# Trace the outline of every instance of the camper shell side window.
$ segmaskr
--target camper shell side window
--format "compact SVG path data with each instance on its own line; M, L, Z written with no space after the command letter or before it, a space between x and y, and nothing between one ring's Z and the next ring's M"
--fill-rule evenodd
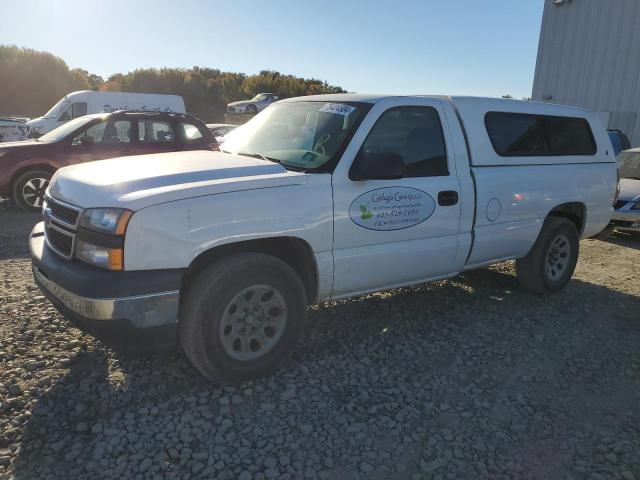
M584 118L508 112L493 112L487 112L484 118L485 126L495 152L502 157L525 156L594 156L598 148L588 121Z

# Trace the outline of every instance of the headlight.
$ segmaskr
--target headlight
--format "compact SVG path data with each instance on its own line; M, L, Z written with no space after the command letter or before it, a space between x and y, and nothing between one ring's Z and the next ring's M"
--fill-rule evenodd
M76 239L75 254L76 258L101 268L112 270L123 270L123 248L110 248L92 244L80 239Z
M99 267L110 270L123 270L124 265L123 238L129 221L133 212L125 209L111 208L86 209L80 218L78 235L75 246L75 258ZM84 228L86 233L81 233Z
M115 235L124 235L129 220L133 212L129 210L113 208L98 208L94 209L89 209L85 211L80 220L80 226L97 232Z

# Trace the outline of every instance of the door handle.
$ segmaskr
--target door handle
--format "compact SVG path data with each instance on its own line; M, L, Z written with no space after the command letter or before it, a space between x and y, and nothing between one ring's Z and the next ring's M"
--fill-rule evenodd
M438 193L438 204L441 206L450 206L454 205L458 203L458 191L442 191Z

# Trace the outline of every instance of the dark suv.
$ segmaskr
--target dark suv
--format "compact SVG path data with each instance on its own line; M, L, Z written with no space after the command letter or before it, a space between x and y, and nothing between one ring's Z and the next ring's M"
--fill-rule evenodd
M157 112L118 111L113 113L89 115L74 119L34 140L0 144L0 197L11 197L17 206L26 210L37 210L41 208L44 193L55 170L64 166L84 162L125 156L187 150L214 149L217 145L215 139L206 126L199 120L184 114Z

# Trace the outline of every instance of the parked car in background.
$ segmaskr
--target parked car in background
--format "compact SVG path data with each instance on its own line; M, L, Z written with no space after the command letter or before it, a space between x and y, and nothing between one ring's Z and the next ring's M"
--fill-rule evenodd
M250 100L233 102L227 105L227 113L236 113L255 114L262 110L272 103L279 99L279 95L272 93L259 93Z
M0 142L19 141L26 140L29 128L27 127L26 123L29 119L28 118L14 117L0 117Z
M215 137L223 137L233 130L239 126L231 124L206 124L207 127Z
M206 124L207 127L215 138L217 143L220 144L224 141L224 137L239 126L235 125L229 124Z
M67 318L90 333L120 347L173 347L178 340L190 361L204 375L218 382L239 382L272 372L293 350L303 331L308 305L447 277L515 258L517 277L524 289L543 295L559 291L570 281L578 258L579 240L601 231L611 219L617 183L615 160L606 131L597 113L544 103L482 98L427 96L375 96L343 94L284 99L256 116L224 142L222 151L168 153L137 158L138 168L128 168L128 158L67 167L56 173L46 194L45 222L35 226L29 240L34 277L41 290Z
M73 92L65 96L59 101L44 115L27 122L30 137L35 138L44 134L73 119L89 114L114 112L124 110L156 111L182 113L186 112L184 102L181 96L174 95L118 92L107 92L86 90Z
M608 129L607 131L613 147L615 156L619 155L622 151L630 149L631 145L629 140L626 134L621 131L617 129Z
M635 148L621 153L618 157L618 169L620 178L619 183L619 193L611 223L612 229L627 231L640 231L640 148Z
M37 210L41 208L45 191L53 174L58 168L73 164L116 157L183 150L211 149L217 145L212 134L201 121L185 114L121 111L108 114L87 115L70 121L37 139L0 144L0 197L11 197L17 206L26 210Z

